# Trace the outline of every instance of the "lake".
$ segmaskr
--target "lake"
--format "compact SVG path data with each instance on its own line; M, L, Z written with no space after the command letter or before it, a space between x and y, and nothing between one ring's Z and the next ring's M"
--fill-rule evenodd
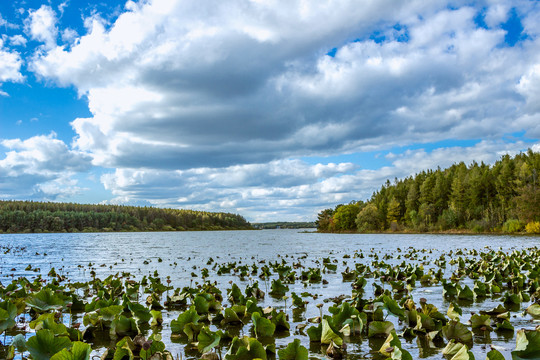
M297 337L310 351L310 357L322 357L319 345L310 344L307 336L296 334L296 326L320 314L316 304L323 303L325 312L332 303L323 301L343 294L351 296L351 283L342 281L341 272L349 267L354 269L356 263L371 265L375 256L391 264L398 264L406 260L415 265L422 263L426 272L436 266L432 263L442 255L462 249L514 251L539 246L540 238L524 236L367 234L325 234L302 232L295 230L249 231L120 233L48 234L0 234L0 245L4 251L11 250L3 255L0 262L0 280L4 286L14 278L24 276L31 280L39 273L45 278L51 267L72 281L88 281L92 279L91 270L100 278L127 271L139 279L157 271L162 278L169 276L173 287L182 287L201 282L200 269L207 266L208 259L213 258L217 264L232 262L252 265L285 260L289 264L299 261L305 266L320 267L324 258L331 258L338 266L337 271L323 273L324 283L305 284L300 281L288 285L291 292L308 292L319 297L315 300L308 298L307 312L294 318L289 303L266 296L261 305L285 310L290 317L291 335L276 339L276 347L283 347ZM475 335L472 351L478 359L484 359L492 343L508 358L515 347L515 337L503 336L493 331L480 337ZM437 307L445 315L450 303L443 298L441 284L423 287L418 283L411 293L416 302L422 297ZM217 275L211 270L209 280L217 282L224 295L232 280L243 289L257 279L260 288L268 294L270 284L255 277L242 280L233 274ZM380 344L364 337L348 344L347 359L373 358ZM409 341L402 340L403 348L409 351L414 358L440 359L442 349L426 346L416 339ZM164 312L163 340L172 354L190 357L184 350L185 344L171 340L169 324L179 315L178 311ZM500 299L488 299L463 306L462 322L466 323L471 313L494 308L501 303ZM521 328L533 328L539 323L520 311L512 313L511 322L517 330ZM410 260L399 256L411 248L423 250L416 259ZM379 279L368 278L364 298L373 298L373 282ZM457 265L447 265L444 276L448 278ZM403 329L396 319L391 317L398 333ZM354 257L355 251L364 253L364 258ZM240 334L249 334L248 328L244 327ZM104 349L97 347L95 353L99 355ZM530 304L523 302L521 311ZM469 278L462 283L473 284ZM81 321L76 315L73 321ZM30 263L32 269L26 270Z

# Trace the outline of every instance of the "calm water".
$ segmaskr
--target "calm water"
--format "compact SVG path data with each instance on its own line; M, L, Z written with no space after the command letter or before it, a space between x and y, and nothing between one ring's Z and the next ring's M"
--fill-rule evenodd
M316 301L308 298L310 302L304 316L293 320L291 308L285 309L291 317L291 336L275 340L277 348L299 337L314 357L323 357L319 353L321 347L310 345L307 337L295 335L295 326L310 317L320 315L315 305L328 298L351 293L350 283L342 282L341 273L348 266L354 268L354 263L361 262L369 265L373 259L367 256L362 259L352 257L355 251L361 250L366 256L373 250L381 258L385 253L393 256L387 262L401 263L404 259L394 259L401 251L405 252L410 247L427 250L414 263L423 263L426 271L431 267L431 260L438 258L441 254L458 249L476 249L480 251L491 249L508 251L539 246L539 237L432 235L353 234L349 235L302 233L297 230L265 230L261 231L133 233L51 234L30 234L0 235L0 246L15 247L9 254L2 254L0 265L0 280L4 285L14 277L25 276L31 280L39 273L24 270L30 264L45 276L52 267L72 281L91 281L90 267L102 278L121 272L129 272L139 279L157 270L162 279L169 275L175 287L182 287L201 280L190 276L192 272L199 273L211 256L218 264L235 261L241 264L248 264L285 259L290 264L300 258L305 266L318 266L324 256L339 260L337 272L322 275L328 284L313 284L306 287L299 281L289 286L291 291L300 292L306 291L321 296ZM473 350L477 358L484 359L490 343L500 347L507 358L515 346L515 338L504 338L491 331L489 338L476 338ZM415 300L424 297L444 314L449 304L443 299L441 286L422 287L419 282L412 293ZM441 348L419 347L415 338L410 344L403 341L404 347L410 351L414 358L441 359ZM361 342L350 344L348 350L349 358L372 358L370 351L380 345L371 343L367 338ZM164 313L163 338L172 354L184 354L184 345L170 342L169 321L177 317L178 312ZM210 280L218 282L218 286L225 295L231 279L242 288L258 278L242 281L233 275L218 276L210 272ZM467 323L469 312L492 308L502 302L489 299L463 308L464 312L461 322ZM513 313L512 322L516 329L533 327L538 324L520 313ZM276 301L267 296L262 306L271 305L279 309L284 309L284 301ZM371 298L373 279L369 279L364 298ZM259 280L261 289L266 292L270 284ZM389 317L394 323L399 334L401 328L396 319ZM448 265L448 274L456 268ZM342 257L347 254L352 255L348 260ZM331 304L325 303L324 311ZM247 325L242 332L248 333ZM96 354L102 352L96 348Z

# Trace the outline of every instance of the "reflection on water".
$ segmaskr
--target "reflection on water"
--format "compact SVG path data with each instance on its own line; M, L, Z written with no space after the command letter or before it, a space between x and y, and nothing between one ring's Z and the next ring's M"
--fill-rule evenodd
M265 230L257 231L134 233L51 234L28 234L0 235L0 247L13 249L0 258L0 280L4 285L13 278L24 276L31 280L39 274L46 276L51 267L72 281L90 281L92 269L101 278L121 272L129 272L139 279L156 271L164 278L170 276L173 286L181 287L202 281L200 277L192 277L191 273L200 274L200 268L211 268L206 262L212 257L219 265L230 261L249 265L263 261L279 261L283 259L289 263L301 261L305 266L320 267L324 256L337 260L338 271L322 274L327 283L305 285L299 281L289 285L290 292L300 293L306 291L318 296L317 301L310 298L306 313L294 314L291 308L285 309L291 320L291 334L276 339L276 347L280 347L299 337L314 357L322 357L325 351L320 344L310 344L306 336L295 336L296 325L320 314L315 305L329 298L351 293L351 283L342 281L341 272L348 267L353 269L356 263L370 265L376 256L381 260L395 264L405 261L424 265L425 271L434 266L432 262L451 250L475 248L480 251L491 249L508 251L537 246L540 239L533 237L435 235L353 234L344 235L307 233L296 230ZM507 358L515 346L514 334L492 332L475 333L473 352L477 358L485 358L490 343L504 348L503 353ZM409 341L402 339L402 344L415 358L440 359L443 344L433 344L420 337ZM348 359L372 358L385 339L351 339L348 343ZM441 285L424 287L418 282L412 293L414 299L425 298L445 313L449 305L443 298ZM236 282L242 290L248 285L258 280L262 290L268 293L270 283L256 278L247 277L242 281L232 274L217 275L211 271L209 280L218 282L218 286L225 294L231 280ZM196 357L184 345L171 340L169 323L178 316L178 311L164 313L163 339L172 353ZM468 320L467 312L491 309L502 302L489 298L484 301L461 305L464 311L463 323ZM533 327L529 318L518 316L511 320L516 329ZM400 257L409 247L427 250L411 260ZM262 307L270 305L284 310L284 302L266 296ZM365 298L373 297L373 279L368 279ZM397 318L390 317L399 332L403 329ZM365 258L356 258L351 255L360 250L364 253ZM447 265L446 275L455 270L455 266ZM249 334L249 328L238 330L239 335ZM324 302L325 312L331 303Z

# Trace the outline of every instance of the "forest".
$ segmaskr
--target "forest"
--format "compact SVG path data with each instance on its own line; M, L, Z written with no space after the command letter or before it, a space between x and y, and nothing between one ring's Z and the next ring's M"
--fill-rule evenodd
M403 179L395 179L393 183L388 180L366 201L354 201L321 211L318 215L316 223L319 232L370 232L391 231L414 232L459 232L540 233L540 186L538 178L540 171L540 154L530 149L513 157L505 155L493 165L474 162L468 166L462 162L453 165L446 169L427 170Z
M242 216L228 213L216 213L200 211L114 205L96 205L69 203L18 201L0 201L0 233L80 232L115 231L164 231L252 229L252 227Z

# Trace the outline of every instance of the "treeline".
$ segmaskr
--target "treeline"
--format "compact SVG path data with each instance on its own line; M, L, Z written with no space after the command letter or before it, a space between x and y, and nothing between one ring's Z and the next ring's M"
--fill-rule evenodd
M93 205L69 203L18 201L0 201L0 232L10 233L23 232L37 233L44 232L85 232L108 231L162 231L252 229L251 225L240 215L225 213L216 213L200 211L114 205Z
M462 162L446 169L428 170L401 180L395 179L393 184L389 180L367 201L354 201L321 211L316 222L319 232L345 232L410 231L420 232L457 230L479 232L519 232L540 233L540 185L538 177L540 173L540 154L529 150L512 157L506 154L492 166L474 162L468 166Z
M265 223L252 223L253 227L259 229L296 229L311 228L315 228L316 226L315 222L267 222Z

